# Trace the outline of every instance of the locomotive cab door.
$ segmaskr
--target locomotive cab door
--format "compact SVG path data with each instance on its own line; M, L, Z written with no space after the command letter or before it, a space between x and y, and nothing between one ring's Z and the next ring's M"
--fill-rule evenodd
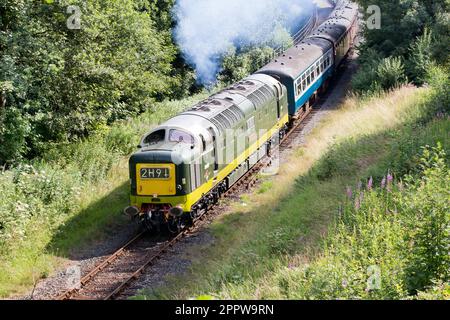
M276 92L277 102L277 119L279 120L281 117L281 100L283 96L283 93L282 88L280 83L276 84L278 85L274 85L274 88Z
M208 129L208 133L209 132L212 138L213 145L213 149L214 167L214 177L216 177L218 173L219 167L219 158L217 144L217 139L216 134L213 128L211 127L209 128Z

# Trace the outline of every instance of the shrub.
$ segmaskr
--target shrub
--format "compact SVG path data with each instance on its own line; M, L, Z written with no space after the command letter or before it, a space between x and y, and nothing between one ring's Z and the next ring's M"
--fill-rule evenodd
M20 160L28 150L26 140L30 133L30 124L17 108L8 108L4 111L0 110L0 164L10 162L14 160Z
M21 165L13 169L0 174L0 207L0 250L3 257L11 252L11 247L20 246L24 240L41 236L54 228L68 215L74 210L74 202L70 200L77 197L80 183L76 176L62 171L43 166L39 167L28 165ZM38 226L42 228L39 234L32 232Z
M424 33L413 42L410 46L410 56L407 69L409 78L412 79L415 84L420 85L424 84L426 81L427 73L431 66L432 62L431 53L432 55L432 33L427 29L425 29Z
M407 77L406 79L404 65L400 57L389 57L382 60L379 64L376 70L377 79L382 89L387 90L399 87L407 82Z
M431 286L437 281L447 281L450 277L450 257L448 253L450 246L450 205L448 199L448 187L450 183L450 175L445 162L446 154L439 143L438 146L431 148L427 146L424 149L420 167L423 175L419 181L415 181L412 176L407 176L405 180L409 190L400 196L397 201L397 205L401 206L405 219L405 223L409 228L407 239L410 245L411 251L408 259L407 278L408 288L412 294Z
M219 76L219 80L226 85L239 81L260 68L272 58L274 54L274 50L269 47L257 48L251 47L249 48L243 48L239 53L234 47L225 57L222 64L222 70Z

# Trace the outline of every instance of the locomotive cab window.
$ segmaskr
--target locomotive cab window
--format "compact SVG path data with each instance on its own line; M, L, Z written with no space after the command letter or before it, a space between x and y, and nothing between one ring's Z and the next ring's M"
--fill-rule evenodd
M184 143L193 145L195 141L193 136L186 132L176 129L171 129L169 135L169 141L172 142Z
M147 145L153 145L157 144L161 142L164 142L165 138L165 130L163 129L164 130L159 130L154 132L147 136L144 140L144 144Z

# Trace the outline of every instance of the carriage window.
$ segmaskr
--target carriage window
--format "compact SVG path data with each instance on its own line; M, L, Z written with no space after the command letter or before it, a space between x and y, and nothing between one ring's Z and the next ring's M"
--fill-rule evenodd
M165 139L165 130L160 130L156 131L147 136L144 140L144 145L152 145L157 144L164 141Z
M191 135L183 131L175 129L171 129L169 135L169 141L172 142L185 143L190 144L194 144L194 137Z

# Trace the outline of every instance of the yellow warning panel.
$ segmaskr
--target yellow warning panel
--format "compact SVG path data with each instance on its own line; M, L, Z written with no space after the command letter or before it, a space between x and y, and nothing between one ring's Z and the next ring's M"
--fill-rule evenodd
M176 195L176 179L175 164L137 164L136 168L137 186L137 194L143 196L161 196Z

